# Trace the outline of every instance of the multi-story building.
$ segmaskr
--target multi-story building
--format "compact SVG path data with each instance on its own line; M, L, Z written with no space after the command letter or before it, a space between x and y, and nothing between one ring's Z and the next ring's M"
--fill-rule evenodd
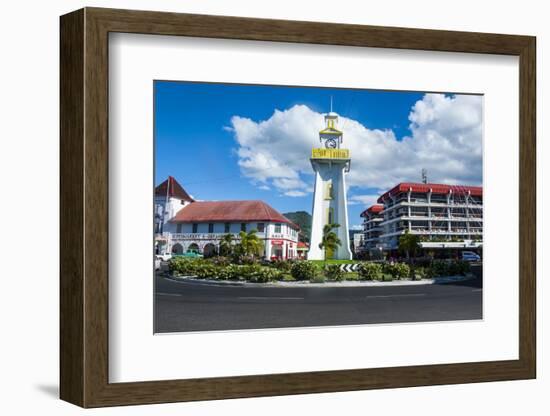
M392 250L398 247L399 237L407 231L420 236L422 248L475 248L481 246L483 231L483 187L421 183L400 183L379 197L378 202L383 204L383 209L380 213L384 219L377 224L381 229L378 239L378 244L385 250Z
M160 236L163 234L165 225L170 219L174 217L179 210L195 201L171 175L170 177L155 188L154 203L154 211L155 233L156 236Z
M380 236L382 229L380 226L384 219L382 213L384 206L379 204L375 204L363 211L360 215L363 219L363 236L362 243L360 247L361 252L369 252L380 248Z
M355 255L359 254L363 249L363 245L364 235L361 231L355 231L357 232L352 233L352 250Z
M264 241L264 251L263 256L268 259L275 258L287 259L297 257L299 227L263 201L252 200L232 201L196 201L187 194L174 178L170 177L157 187L155 193L156 241L163 244L162 251L180 254L190 250L196 251L207 256L218 253L221 240L226 234L231 234L237 243L240 238L238 234L242 231L248 232L256 229L258 237Z

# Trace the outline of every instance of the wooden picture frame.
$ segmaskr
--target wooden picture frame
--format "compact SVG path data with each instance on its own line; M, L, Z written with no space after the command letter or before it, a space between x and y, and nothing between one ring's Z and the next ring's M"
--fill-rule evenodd
M60 102L61 158L60 335L60 395L62 399L83 407L93 407L327 392L536 378L535 273L536 234L535 63L535 37L524 36L306 22L91 8L84 8L61 17L61 81ZM108 372L108 54L108 36L110 32L305 43L439 51L513 55L519 57L520 180L519 325L519 359L515 360L348 370L124 383L109 383Z

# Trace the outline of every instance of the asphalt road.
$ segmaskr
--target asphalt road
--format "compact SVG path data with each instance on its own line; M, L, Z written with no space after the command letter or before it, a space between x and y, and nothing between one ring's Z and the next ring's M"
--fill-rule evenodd
M156 276L155 329L156 333L271 328L304 327L335 325L419 322L482 319L482 297L481 278L455 284L372 287L302 287L290 288L212 285L201 283L174 281Z

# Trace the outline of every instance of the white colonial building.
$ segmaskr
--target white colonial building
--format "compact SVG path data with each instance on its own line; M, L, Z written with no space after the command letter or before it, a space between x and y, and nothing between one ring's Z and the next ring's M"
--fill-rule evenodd
M327 257L338 259L352 259L352 254L350 248L345 177L350 168L350 159L349 150L341 148L343 140L343 133L337 129L338 115L332 111L325 115L326 128L319 132L319 139L325 148L312 148L311 164L315 174L315 180L312 215L311 240L310 248L307 256L309 260L322 260L325 255L324 250L318 247L323 237L323 229L326 224L340 224L335 230L342 244L332 253L327 253Z
M286 259L297 257L299 227L266 203L258 200L228 201L196 201L187 194L174 178L170 177L155 189L155 199L156 239L161 251L179 254L192 250L208 256L219 252L220 241L225 235L230 234L234 237L234 241L238 243L240 231L246 231L257 230L257 236L264 241L264 251L263 256L267 259L277 258Z

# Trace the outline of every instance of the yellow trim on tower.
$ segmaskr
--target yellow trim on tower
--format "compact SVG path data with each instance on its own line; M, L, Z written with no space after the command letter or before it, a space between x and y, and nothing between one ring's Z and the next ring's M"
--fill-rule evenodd
M350 159L350 154L348 149L335 149L317 148L313 148L311 155L312 159Z
M343 135L343 133L335 128L328 126L328 127L324 129L319 132L322 136L323 134L327 135L334 135L339 136Z
M325 183L325 187L324 198L326 200L332 200L333 198L333 193L332 180L330 180Z

